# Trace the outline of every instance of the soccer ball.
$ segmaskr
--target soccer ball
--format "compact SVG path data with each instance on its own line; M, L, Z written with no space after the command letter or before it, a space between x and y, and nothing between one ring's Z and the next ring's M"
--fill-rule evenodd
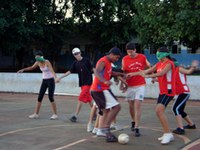
M129 135L128 135L124 133L123 133L119 135L118 138L118 142L121 144L127 144L129 141Z

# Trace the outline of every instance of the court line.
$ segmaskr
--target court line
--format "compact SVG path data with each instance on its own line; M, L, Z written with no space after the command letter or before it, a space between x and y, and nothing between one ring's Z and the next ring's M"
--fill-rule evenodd
M83 142L87 140L86 139L82 139L80 140L79 140L75 142L65 145L61 147L59 147L55 149L52 150L60 150L71 147L72 146Z
M53 125L49 126L43 126L30 128L20 129L15 130L3 133L0 134L0 138L2 136L4 136L15 133L25 131L37 129L47 128L52 127L58 127L67 126L65 125ZM73 125L72 124L72 126L73 126Z

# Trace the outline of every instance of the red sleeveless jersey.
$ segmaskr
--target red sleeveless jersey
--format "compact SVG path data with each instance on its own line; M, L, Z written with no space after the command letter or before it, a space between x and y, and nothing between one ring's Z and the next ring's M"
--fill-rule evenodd
M159 86L160 92L160 94L165 94L169 96L174 96L175 94L176 87L175 82L175 68L174 63L170 60L165 61L167 62L158 62L156 65L157 72L161 72L166 66L167 64L171 64L171 70L167 72L167 73L162 76L157 77L158 79Z
M101 60L100 58L96 65L97 67L100 62L104 62L105 64L105 66L101 73L101 77L102 75L105 80L110 80L111 76L112 68L111 63L106 56L102 57ZM109 85L105 84L101 81L95 76L94 77L94 78L91 88L92 91L101 91L109 89L110 87Z
M144 70L147 65L146 62L146 56L142 54L138 54L137 56L133 58L128 55L124 56L122 60L123 62L123 66L122 70L123 69L125 73L137 72L141 70ZM136 86L145 85L146 83L144 77L137 75L139 76L133 76L129 79L126 80L128 84L128 86Z
M176 94L178 95L182 93L189 93L190 92L189 88L187 84L187 80L186 75L179 72L179 67L176 67Z

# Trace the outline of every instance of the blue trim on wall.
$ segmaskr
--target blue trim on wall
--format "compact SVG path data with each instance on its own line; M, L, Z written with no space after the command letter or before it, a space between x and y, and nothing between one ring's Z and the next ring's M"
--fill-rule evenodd
M200 63L200 54L195 54L187 53L187 50L181 50L181 53L179 54L172 54L171 57L176 58L180 65L187 67L190 66L193 60L198 60ZM148 60L151 64L152 65L156 64L158 61L155 54L150 54L149 50L147 49L144 50L144 55L146 56Z

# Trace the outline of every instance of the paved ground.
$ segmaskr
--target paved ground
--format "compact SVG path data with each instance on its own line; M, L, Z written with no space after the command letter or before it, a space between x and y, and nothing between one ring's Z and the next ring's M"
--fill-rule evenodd
M52 115L50 104L46 97L45 97L41 110L39 119L29 119L28 116L33 113L37 97L37 95L35 94L0 93L0 150L67 150L65 149L74 150L108 150L112 149L119 150L130 150L134 149L139 150L153 150L157 149L162 150L175 150L179 149L186 150L200 150L200 129L192 130L186 130L186 134L182 136L178 135L175 135L175 141L174 141L168 145L161 145L156 139L162 135L162 130L154 111L156 100L145 100L142 107L141 136L136 138L130 130L130 119L127 104L122 98L119 98L122 106L122 109L117 119L119 124L125 129L121 131L114 131L115 134L126 133L130 136L130 142L126 145L121 145L118 143L106 143L104 138L97 137L91 134L86 132L86 126L90 110L89 109L89 105L84 105L81 112L77 123L70 122L69 119L75 110L77 102L77 97L69 96L55 96L59 116L59 120L50 120L51 113ZM199 128L200 124L199 116L200 112L199 105L200 107L200 101L189 101L186 110ZM170 102L169 106L166 111L172 129L176 128L175 119L171 110L171 106L173 102Z

